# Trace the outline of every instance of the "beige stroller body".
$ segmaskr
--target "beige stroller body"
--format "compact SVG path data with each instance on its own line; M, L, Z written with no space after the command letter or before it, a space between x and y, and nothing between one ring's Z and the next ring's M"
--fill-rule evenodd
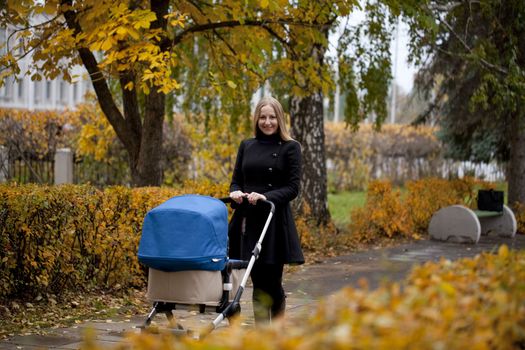
M186 232L182 231L179 236L184 234L189 237L176 242L180 245L189 244L189 249L183 250L190 258L180 259L174 263L163 256L154 256L150 251L159 251L170 250L170 240L164 238L172 232L165 227L174 224L170 217L171 213L167 209L171 210L179 204L170 203L159 210L143 225L143 236L139 245L139 260L149 266L148 279L147 298L154 304L144 323L143 330L149 326L157 313L164 313L169 320L174 319L173 310L197 307L200 312L211 311L219 314L200 336L205 335L213 330L226 318L233 317L241 312L240 300L254 264L260 253L264 237L275 210L274 204L269 201L260 201L269 206L269 214L263 229L249 261L231 260L220 254L211 259L201 257L197 254L187 254L192 249L191 245L197 246L208 245L205 249L215 249L217 238L211 237L212 244L191 236L191 229ZM208 225L209 218L199 219L199 215L187 210L184 204L182 221L190 226L198 219ZM196 202L187 206L194 208L200 208L200 202L210 200L199 196L194 196L182 199ZM156 230L163 231L159 238L162 242L156 242L157 232L144 238L145 234ZM176 333L187 334L191 332L178 324ZM219 200L224 203L231 202L231 198L224 198ZM216 262L223 263L220 270L214 267ZM168 271L171 265L177 266L175 271ZM202 227L195 227L196 232L203 232ZM187 268L197 265L197 269ZM159 220L163 225L154 222ZM225 230L219 226L217 230Z

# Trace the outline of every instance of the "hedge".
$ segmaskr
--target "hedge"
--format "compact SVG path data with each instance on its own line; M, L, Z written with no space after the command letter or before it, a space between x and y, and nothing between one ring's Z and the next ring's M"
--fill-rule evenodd
M188 193L204 194L219 197L227 194L227 184L214 184L210 182L185 182L183 186L175 188L159 187L140 188L110 187L102 190L86 185L70 185L52 186L5 184L0 185L0 300L13 297L30 298L48 293L59 294L63 291L102 288L110 289L117 284L123 287L143 287L145 283L145 268L139 264L136 256L143 218L148 210L173 196ZM337 230L331 225L317 228L305 215L295 218L304 251L331 254L331 247L342 249L355 247L355 241L370 243L383 238L393 239L400 237L418 238L425 235L432 214L440 208L452 204L463 203L471 206L477 188L495 186L468 178L450 181L431 178L409 182L404 193L394 189L388 181L377 181L370 184L365 208L354 209L349 230L350 234L334 234ZM518 226L518 232L525 233L525 206L517 206L516 215Z
M143 218L148 210L173 196L188 193L197 193L219 197L227 192L227 185L187 182L181 188L162 188L158 187L144 188L108 187L102 191L91 186L66 185L56 186L0 184L0 299L11 297L32 297L50 292L57 294L67 289L109 288L113 285L130 286L144 286L145 273L136 256Z
M496 188L496 184L482 181L467 177L462 179L448 180L436 178L427 178L415 181L408 181L404 190L394 188L389 180L379 180L370 182L367 192L367 199L364 207L355 209L350 213L351 219L348 227L353 239L369 243L383 239L391 239L407 237L414 238L419 238L427 236L429 223L433 214L440 209L453 204L461 204L474 209L476 206L477 190L481 188L490 189ZM517 231L525 234L525 206L516 203L513 207L517 222Z

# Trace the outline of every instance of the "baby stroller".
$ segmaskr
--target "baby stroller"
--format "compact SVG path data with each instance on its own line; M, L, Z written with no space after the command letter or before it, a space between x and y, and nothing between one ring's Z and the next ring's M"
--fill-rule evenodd
M198 306L199 312L213 311L219 314L201 334L203 336L212 331L226 318L230 318L241 313L240 300L254 264L259 255L264 237L275 210L274 204L269 201L260 201L269 208L269 215L249 261L233 260L228 259L228 212L225 203L233 203L230 198L219 199L198 195L184 195L174 197L149 211L144 220L142 234L138 251L138 260L149 267L147 298L153 302L153 306L142 327L143 331L149 326L157 313L164 313L169 321L173 319L173 310L186 308L190 306ZM187 334L191 332L177 324L176 334Z

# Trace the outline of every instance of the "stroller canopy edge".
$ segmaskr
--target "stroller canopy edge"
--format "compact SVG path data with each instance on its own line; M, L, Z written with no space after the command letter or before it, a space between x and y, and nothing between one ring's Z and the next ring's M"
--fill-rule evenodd
M221 201L215 198L201 195L184 195L171 198L148 212L144 220L141 239L139 245L138 257L141 262L150 267L165 271L198 270L222 270L226 261L228 236L228 215L226 205Z

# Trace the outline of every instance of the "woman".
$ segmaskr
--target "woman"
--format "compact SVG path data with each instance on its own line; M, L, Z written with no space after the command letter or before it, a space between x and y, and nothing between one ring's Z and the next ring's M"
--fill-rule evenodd
M230 189L230 198L239 204L246 200L249 204L237 207L229 226L230 258L248 260L260 235L269 213L267 207L260 205L256 206L258 200L269 200L275 204L275 212L262 245L261 253L252 270L254 313L256 322L267 321L284 314L285 306L285 294L282 286L283 264L303 264L304 260L290 205L290 201L297 197L300 188L301 166L301 151L300 144L291 138L286 128L282 106L277 100L271 97L265 97L257 105L253 116L254 138L242 141L239 147Z

